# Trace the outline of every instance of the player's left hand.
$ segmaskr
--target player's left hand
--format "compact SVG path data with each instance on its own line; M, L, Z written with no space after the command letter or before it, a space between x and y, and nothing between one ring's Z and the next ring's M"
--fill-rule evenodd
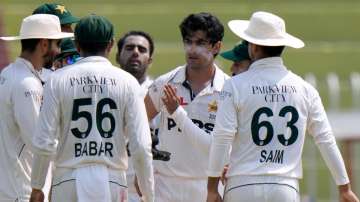
M28 202L43 202L44 200L44 194L42 190L36 189L32 189L31 195L30 197L30 201Z
M223 201L219 193L217 192L209 192L208 190L207 198L206 202L223 202Z
M226 176L227 170L228 172L229 165L225 165L221 176L220 181L221 181L224 186L225 184L227 179Z
M345 184L347 185L340 185L339 188L339 192L340 202L359 202L359 200L356 196L352 191L350 187L350 184Z
M176 95L176 89L171 86L172 85L166 84L164 87L164 96L161 98L167 110L170 115L174 113L178 107L180 102L180 98Z

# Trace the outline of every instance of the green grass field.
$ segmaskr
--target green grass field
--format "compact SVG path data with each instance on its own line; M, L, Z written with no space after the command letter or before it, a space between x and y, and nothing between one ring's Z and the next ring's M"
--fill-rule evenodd
M100 1L90 0L65 0L61 2L75 15L81 17L93 13L105 16L114 23L116 34L116 39L128 30L134 29L148 31L155 38L155 49L154 62L150 70L150 74L155 77L170 70L176 66L185 63L181 38L178 26L182 19L190 13L203 11L210 12L218 16L225 26L225 33L223 50L232 48L240 39L230 32L226 24L230 19L248 19L252 12L260 10L272 12L283 17L287 24L287 31L304 40L306 44L305 48L299 50L287 48L284 55L285 64L294 72L303 75L308 72L312 72L319 78L323 80L328 72L335 72L340 76L343 84L347 84L350 72L359 71L360 59L360 28L359 24L360 14L360 1L354 0L304 0L300 1L280 0L270 0L266 1L254 0L243 1L239 0L219 0L215 1L207 0L196 1L188 0L179 1L165 0L150 1L130 0L125 1L117 0L104 0ZM45 1L29 0L0 0L0 12L2 13L7 35L17 35L23 17L31 14L32 10ZM317 201L328 201L332 195L329 186L331 178L323 161L319 159L318 174L318 192ZM350 108L350 92L346 86L342 96L341 106L346 108ZM9 42L12 61L19 53L19 42ZM221 58L217 58L217 63L228 72L230 63ZM324 86L320 84L320 91L326 106L329 100ZM304 167L307 167L307 156L315 154L308 153L309 143L305 147ZM302 193L306 192L307 178L302 183ZM357 193L360 194L360 181L357 180ZM360 170L358 163L354 171L355 176ZM111 59L114 63L115 47L112 53ZM308 172L305 168L305 179ZM356 150L359 151L358 144Z

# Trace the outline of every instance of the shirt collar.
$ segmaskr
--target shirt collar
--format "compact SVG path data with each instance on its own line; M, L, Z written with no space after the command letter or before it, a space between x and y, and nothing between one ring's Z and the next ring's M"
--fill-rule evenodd
M32 64L32 63L24 58L20 57L18 57L15 61L16 64L21 64L21 65L25 64L27 66L27 70L28 69L32 72L37 72Z
M222 87L223 87L225 74L215 63L215 73L214 77L212 81L212 87L217 91L221 91ZM180 66L178 70L175 74L172 80L175 83L182 83L186 81L186 65L182 66Z
M42 79L40 74L42 73L42 69L39 71L35 70L35 69L32 63L24 58L19 57L15 60L15 64L21 66L26 66L24 67L28 70L40 81L42 85L44 85L44 81Z
M257 69L273 67L286 69L286 68L283 63L283 61L281 57L267 57L269 58L264 58L257 60L250 65L249 69L253 70Z
M102 56L89 56L87 57L83 57L78 60L75 64L79 64L89 62L103 62L111 64L111 62L106 58Z
M152 83L153 81L147 76L146 78L141 85L141 87L146 88L146 89L149 88L149 87Z

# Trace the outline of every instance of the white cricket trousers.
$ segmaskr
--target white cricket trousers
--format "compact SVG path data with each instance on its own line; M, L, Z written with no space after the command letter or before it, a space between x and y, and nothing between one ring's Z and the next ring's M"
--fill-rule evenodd
M76 181L75 173L73 169L58 169L54 171L51 193L51 202L76 202L78 201ZM111 200L113 202L128 202L127 190L126 175L124 171L113 170L109 170L109 181Z
M154 178L155 176L155 198L156 202L205 202L207 197L207 179L203 179L199 178L197 179L189 178L175 177L165 176L155 172ZM223 185L219 185L219 193L224 193L220 190L224 190Z
M274 176L234 176L228 178L226 183L224 199L224 202L283 202L300 202L299 187L297 179L289 178Z

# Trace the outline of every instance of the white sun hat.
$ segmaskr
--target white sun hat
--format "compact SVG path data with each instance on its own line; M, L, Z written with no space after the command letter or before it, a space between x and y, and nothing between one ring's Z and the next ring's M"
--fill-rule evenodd
M227 23L232 32L241 38L249 42L257 45L268 46L287 46L295 48L301 48L305 46L303 41L287 33L285 27L285 23L283 19L273 14L266 12L260 11L252 14L250 20L232 20Z
M8 41L14 40L31 39L54 39L69 38L74 36L74 34L72 33L61 32L61 27L59 18L57 16L48 14L34 14L23 19L20 30L20 32L19 36L0 37L0 39Z

